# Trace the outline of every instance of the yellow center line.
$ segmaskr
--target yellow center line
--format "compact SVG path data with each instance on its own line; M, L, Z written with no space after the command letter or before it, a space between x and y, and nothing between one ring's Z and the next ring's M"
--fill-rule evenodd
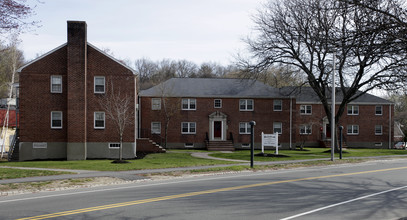
M391 171L405 169L407 169L407 167L400 167L396 168L392 168L366 171L339 174L320 176L294 179L268 182L260 183L238 186L230 187L208 190L179 194L146 199L132 201L120 203L117 203L99 206L85 208L48 214L30 217L22 218L17 220L37 220L71 215L102 210L110 209L115 208L129 206L155 202L174 199L181 198L196 196L205 194L209 194L228 191L250 188L264 186L301 181L310 180L329 178L345 176L358 175L372 173Z

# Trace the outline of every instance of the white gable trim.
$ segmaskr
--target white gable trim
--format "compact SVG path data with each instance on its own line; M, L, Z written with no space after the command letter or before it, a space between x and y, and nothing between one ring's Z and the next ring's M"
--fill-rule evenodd
M17 72L20 73L23 69L32 64L38 61L51 54L67 45L67 43L62 44L64 45L59 46L56 48L40 56L39 57L32 60L23 66L18 69Z
M34 59L18 69L18 70L16 71L20 73L23 69L32 64L38 61L51 54L67 45L67 43L64 43L64 44L42 55L35 59ZM110 55L101 50L88 42L87 41L87 45L91 47L104 55L108 57L117 63L129 70L135 75L137 75L136 71L126 65L122 63L118 60Z

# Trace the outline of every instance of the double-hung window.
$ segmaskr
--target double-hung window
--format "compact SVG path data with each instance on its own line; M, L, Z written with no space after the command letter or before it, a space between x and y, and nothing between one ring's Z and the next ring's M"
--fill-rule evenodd
M97 129L104 129L105 127L105 112L94 112L94 128Z
M95 76L94 79L94 93L98 93L102 94L105 93L105 77L103 76Z
M348 105L347 108L347 114L350 115L359 115L359 106L355 105Z
M312 126L308 124L302 124L304 125L300 125L300 134L311 134L312 132Z
M276 111L282 111L282 100L274 100L273 103L273 110Z
M151 134L161 134L161 122L151 122Z
M161 99L159 98L152 98L152 110L161 110Z
M251 132L251 127L249 123L250 122L240 122L239 125L239 133L242 134L250 134Z
M253 111L254 107L254 103L253 99L240 99L239 102L239 107L240 111Z
M62 76L58 75L53 75L55 76L51 76L51 93L62 93Z
M273 133L277 133L277 131L279 135L280 134L282 133L282 122L274 122L273 125Z
M383 113L383 109L381 105L377 105L379 106L375 106L375 115L382 115Z
M62 111L52 111L51 114L51 128L54 129L61 129L62 127Z
M303 115L311 115L312 113L312 105L300 105L300 114Z
M375 125L375 135L382 135L383 133L383 129L382 125Z
M358 135L359 133L359 126L357 125L347 125L347 134L350 135Z
M182 122L181 125L181 133L184 134L195 134L196 132L196 122Z
M182 110L196 110L196 99L191 99L187 98L189 99L182 99Z

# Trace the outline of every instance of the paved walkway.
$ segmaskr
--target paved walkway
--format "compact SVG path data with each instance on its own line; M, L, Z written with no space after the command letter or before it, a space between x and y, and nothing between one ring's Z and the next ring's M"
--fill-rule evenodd
M0 180L0 184L15 183L48 181L57 180L78 178L101 177L113 177L120 178L126 180L134 180L143 179L144 177L140 176L140 174L157 173L184 171L192 170L205 169L216 167L226 167L234 165L248 165L250 161L237 160L233 160L221 158L212 157L208 155L209 153L204 152L202 153L193 153L192 156L201 158L223 160L232 161L237 163L233 164L216 165L206 166L188 167L172 168L158 169L142 170L120 171L98 171L80 170L58 169L35 168L19 167L9 167L7 168L25 169L40 170L63 171L67 172L71 172L74 174L69 174L49 176L29 177L25 178L11 179ZM299 163L309 161L326 161L331 159L329 158L321 158L319 159L297 160L278 161L266 162L254 162L255 165L267 165L280 164ZM365 157L352 157L355 159L367 158L370 159L380 159L400 157L407 157L407 155L397 155L393 156ZM8 167L6 166L0 166L1 167ZM352 158L345 158L348 159L352 159Z

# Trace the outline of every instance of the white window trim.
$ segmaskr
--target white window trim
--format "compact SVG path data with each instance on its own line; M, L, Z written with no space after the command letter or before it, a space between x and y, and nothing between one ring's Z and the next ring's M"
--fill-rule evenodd
M94 129L105 129L106 123L106 119L105 121L106 117L105 112L94 112ZM102 127L96 127L96 114L99 113L103 113L103 118L104 126Z
M106 81L104 76L94 76L94 93L97 94L104 94L106 90ZM103 91L96 91L96 78L103 78L104 83L103 86Z
M300 105L300 111L300 115L312 115L312 105ZM310 106L310 111L308 114L307 110L307 107ZM303 107L304 109L304 113L301 112L302 110Z
M379 105L375 106L375 115L383 115L383 106L382 105ZM381 113L379 114L377 114L376 108L379 107L381 108Z
M192 98L185 98L181 100L181 109L184 110L189 110L187 111L192 110L196 110L197 108L197 103L196 99ZM195 102L195 108L191 108L191 101L194 100ZM187 103L188 107L186 108L184 108L183 101L186 100L187 100Z
M249 122L239 122L239 134L251 134L251 130L248 129L251 129L251 126ZM241 132L240 130L240 126L241 124L245 124L245 132Z
M276 127L276 126L274 125L279 124L281 125L280 130L281 128L281 132L277 134L280 134L278 135L282 134L283 128L282 129L283 123L281 122L273 122L273 133L276 133L274 131Z
M50 79L50 92L53 93L62 93L63 87L62 79L62 75L52 75ZM53 91L53 82L52 82L54 77L56 78L60 78L61 82L61 90L59 91Z
M359 115L359 106L357 105L348 105L347 108L347 115ZM349 113L349 106L351 109L351 113ZM357 113L355 113L355 109L357 108Z
M152 98L151 103L151 109L154 110L161 110L161 98ZM155 106L154 101L158 101L160 102L156 105ZM158 107L155 107L156 106Z
M196 134L197 127L196 122L181 122L181 130L181 134ZM182 125L185 123L189 124L188 125L188 132L183 132L183 127ZM195 124L195 131L193 132L191 132L191 124Z
M63 127L63 112L61 111L51 111L51 129L62 129ZM61 126L55 127L52 122L53 122L53 113L61 113Z
M383 135L383 126L381 125L375 125L375 129L374 127L375 131L375 135ZM380 133L376 133L376 126L380 126L381 130L381 132Z
M273 111L282 111L283 107L283 101L280 99L275 99L277 100L273 100ZM275 107L279 105L275 105L277 104L274 102L279 101L280 101L281 105L280 104L281 108L282 109L276 109Z
M120 143L118 142L114 142L116 143L109 143L108 147L109 145L109 149L120 149ZM112 145L119 145L119 147L112 147Z
M222 99L214 99L214 108L218 108L222 108ZM216 105L216 101L219 100L220 104L220 106L218 107Z
M347 135L359 135L359 125L347 125ZM352 133L349 133L349 131L348 126L352 126L352 132ZM357 133L353 133L354 130L353 128L356 127L357 127Z
M306 124L301 124L300 127L300 132L299 130L300 135L311 135L312 133L312 125ZM303 126L305 131L303 134L301 131ZM307 127L309 127L310 132L308 134L307 129L308 131Z
M151 122L151 134L161 134L161 122ZM153 126L153 124L156 124L154 123L159 124L159 129L156 130L158 131L154 131Z
M254 111L254 100L252 99L240 99L239 102L239 110L242 111ZM241 109L240 101L241 103L241 101L245 101L245 108L243 109ZM248 101L251 100L252 102L252 108L250 109L248 109Z

